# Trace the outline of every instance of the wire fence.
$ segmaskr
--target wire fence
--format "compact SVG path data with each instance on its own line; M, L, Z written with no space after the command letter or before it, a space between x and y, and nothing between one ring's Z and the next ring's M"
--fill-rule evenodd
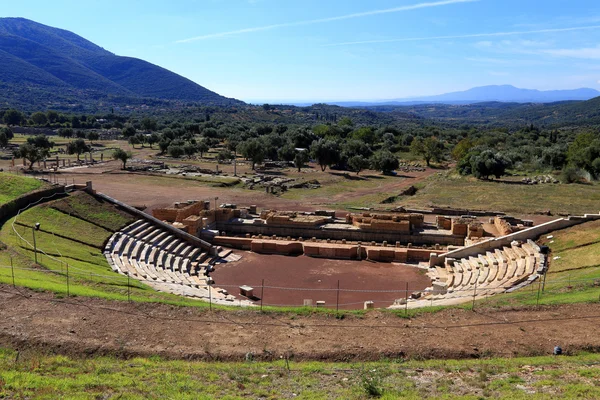
M420 306L439 305L438 299L456 300L456 303L466 303L477 300L484 300L507 289L502 285L484 285L476 287L457 288L450 293L444 294L431 288L418 290L407 284L397 289L379 290L369 290L344 287L339 284L332 287L284 287L276 285L269 285L264 279L245 286L251 286L255 292L247 296L238 296L235 300L225 294L239 290L241 285L224 283L199 285L194 285L182 282L161 281L113 273L102 274L81 270L61 261L62 268L50 269L44 267L38 268L15 267L11 259L11 266L0 266L0 279L15 286L29 286L59 291L69 296L73 293L73 285L79 286L76 292L80 292L80 285L108 285L114 289L118 289L120 295L130 301L145 291L156 289L189 297L193 299L206 301L211 308L215 305L253 305L259 307L323 307L329 309L342 310L363 309L366 301L375 308L387 307L395 303L398 308L408 310L415 292L420 293ZM600 278L558 279L548 279L546 274L535 282L518 290L521 300L539 303L544 301L544 296L553 296L571 289L594 288L600 286ZM53 279L44 278L36 273L52 275ZM600 302L600 287L598 293ZM403 304L398 303L401 298Z
M298 307L315 306L338 310L343 309L381 308L393 305L406 310L418 300L421 306L446 304L450 301L454 303L462 303L471 301L474 308L476 300L485 299L509 289L505 283L471 278L470 284L452 288L449 294L436 289L419 287L415 282L402 282L394 289L367 289L349 286L339 280L331 287L316 286L310 287L290 287L273 284L268 284L268 277L250 282L239 283L221 282L211 284L208 277L198 277L204 280L204 284L191 282L189 275L171 270L164 270L167 279L149 279L141 274L121 274L114 272L98 273L71 265L57 247L53 254L38 247L35 242L35 227L29 227L17 221L22 212L40 203L63 194L59 193L40 199L19 210L11 225L12 231L19 246L32 251L41 268L29 268L15 267L12 261L10 266L0 266L0 270L11 269L10 279L13 285L23 278L36 283L38 287L50 286L46 280L37 278L32 273L26 276L26 272L46 273L64 279L64 292L70 297L73 284L89 283L109 285L122 290L130 301L141 290L146 290L150 287L159 291L178 294L191 298L207 301L212 309L212 304L229 305L255 305L261 307ZM600 286L600 278L558 279L547 279L547 274L537 276L537 282L530 280L524 283L519 293L525 293L538 304L542 301L550 286L550 293L563 292L577 286ZM237 295L242 286L249 286L254 290L244 296ZM32 240L28 240L26 232L32 230ZM236 300L228 293L236 292Z

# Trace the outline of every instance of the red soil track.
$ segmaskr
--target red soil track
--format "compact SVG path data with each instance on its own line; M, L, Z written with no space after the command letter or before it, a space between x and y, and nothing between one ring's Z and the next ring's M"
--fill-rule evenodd
M265 286L263 300L264 305L276 305L303 306L303 299L311 299L314 305L317 300L324 300L327 308L336 308L337 284L339 279L341 290L339 296L340 309L362 309L365 301L374 301L377 308L388 307L396 299L405 297L406 282L408 282L410 291L421 290L431 285L431 280L417 267L393 263L381 263L366 261L335 260L314 258L303 256L294 257L278 255L261 255L249 252L244 252L240 261L216 266L216 270L211 274L217 287L226 288L230 293L239 297L237 287L241 285L249 285L255 288L254 296L260 299L261 289L261 280L265 279ZM394 290L398 292L353 292L343 290ZM303 288L308 290L289 290L272 288L268 286L286 288Z
M170 358L216 360L244 360L247 353L253 353L256 359L270 360L289 355L296 360L330 360L344 361L377 360L383 357L440 358L469 358L487 356L518 356L551 354L554 345L560 344L567 354L579 350L597 351L600 347L598 324L600 320L600 304L581 304L500 310L480 308L474 312L462 309L447 309L434 314L426 314L408 320L389 313L374 310L363 316L347 316L342 320L329 315L262 314L256 310L219 311L154 304L114 302L88 298L73 298L57 299L51 295L0 284L0 345L23 351L30 349L72 355L77 357L108 354L126 357L155 354Z

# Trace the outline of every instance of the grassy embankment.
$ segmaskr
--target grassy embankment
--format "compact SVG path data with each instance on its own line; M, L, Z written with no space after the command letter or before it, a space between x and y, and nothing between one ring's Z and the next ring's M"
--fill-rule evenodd
M4 173L0 173L0 205L5 204L24 194L42 188L43 182L39 180L21 176L12 175Z
M583 353L575 356L518 358L508 359L407 361L399 360L387 360L371 363L336 363L279 361L270 363L258 362L231 363L171 361L153 357L124 360L105 357L84 359L45 355L27 351L20 353L6 349L0 349L0 397L19 399L32 398L53 399L58 397L84 399L113 398L139 399L154 398L203 399L287 398L308 399L329 399L333 398L356 399L379 397L385 399L458 399L503 398L520 399L599 398L600 355Z

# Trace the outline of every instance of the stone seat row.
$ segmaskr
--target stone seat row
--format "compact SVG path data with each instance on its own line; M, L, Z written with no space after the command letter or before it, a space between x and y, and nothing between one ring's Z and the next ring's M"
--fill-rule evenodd
M178 239L170 233L142 220L138 220L113 235L107 244L105 250L105 256L114 271L128 275L147 284L157 290L184 296L208 300L210 298L216 302L232 303L235 298L222 289L208 287L213 282L207 275L212 260L209 254L196 247Z
M455 304L472 299L473 296L482 297L504 292L529 280L535 279L542 269L545 262L538 246L532 241L522 243L514 242L509 246L491 250L484 253L459 259L446 258L445 265L431 268L428 274L432 279L432 288L423 292L424 296L417 300L411 302L411 306L438 305Z

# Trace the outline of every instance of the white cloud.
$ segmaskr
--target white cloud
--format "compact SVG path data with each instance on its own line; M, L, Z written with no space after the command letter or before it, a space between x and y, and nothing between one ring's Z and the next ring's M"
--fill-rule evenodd
M541 53L557 57L577 58L584 59L600 60L600 46L590 48L568 49L552 49L540 50Z
M428 2L377 10L355 13L332 17L295 22L274 24L258 27L246 28L237 30L208 34L180 40L175 43L187 43L195 41L217 38L222 37L275 29L289 27L316 24L363 17L375 15L394 13L426 8L436 7L460 3L475 2L480 0L439 0L441 1Z
M428 37L419 37L405 38L387 39L371 40L347 42L335 43L324 45L323 47L356 45L363 44L388 43L400 42L421 41L441 40L452 39L474 38L489 37L498 37L530 34L551 33L591 30L600 29L600 25L590 25L592 26L587 26L564 28L541 29L537 30L521 31L507 31L503 32L481 33L461 35L436 36ZM505 41L509 44L511 41Z

